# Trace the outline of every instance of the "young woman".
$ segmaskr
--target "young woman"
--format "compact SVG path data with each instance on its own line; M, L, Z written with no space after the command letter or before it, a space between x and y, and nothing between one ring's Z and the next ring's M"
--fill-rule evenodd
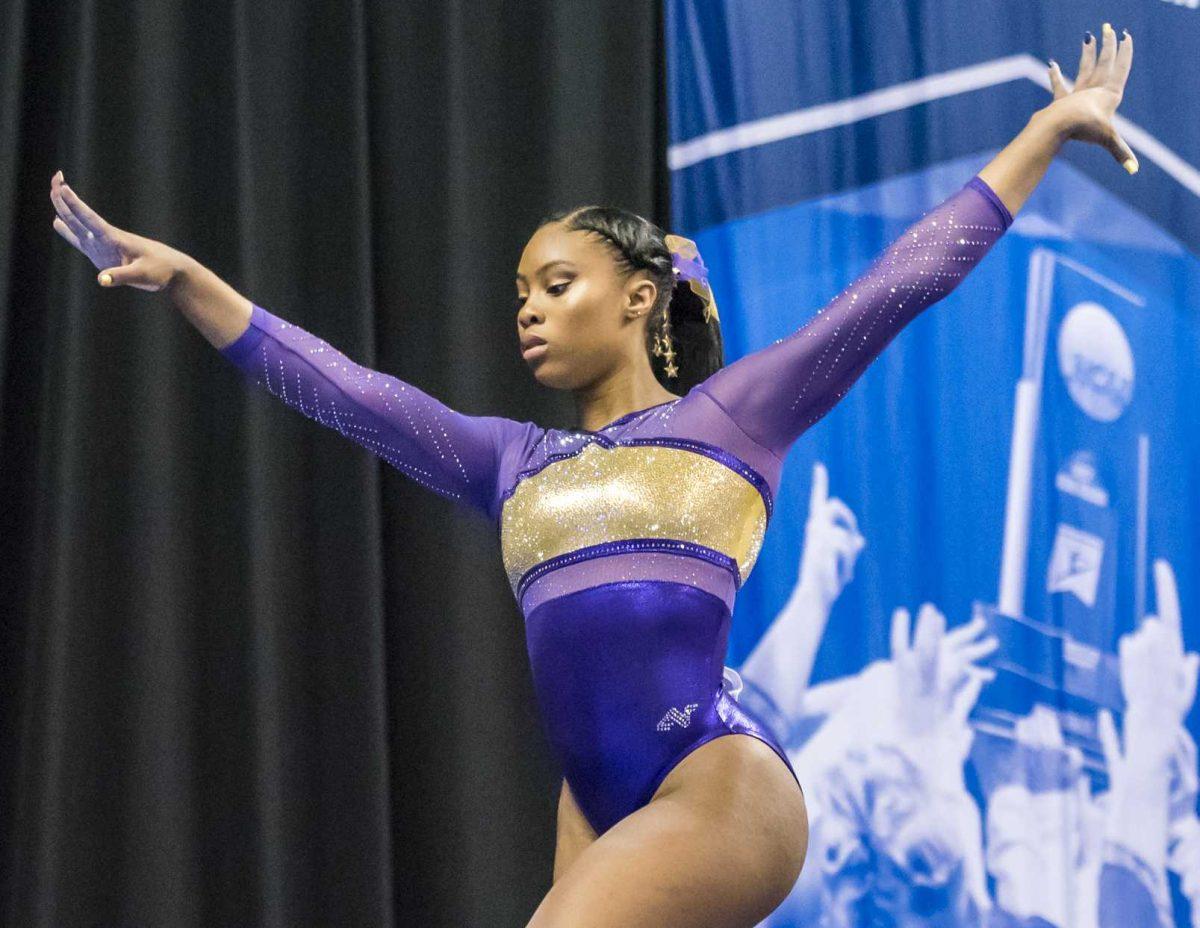
M1087 35L1073 92L1051 63L1053 99L978 175L907 230L863 274L796 333L723 368L715 304L695 245L622 210L592 206L549 217L523 249L516 275L516 326L525 359L541 384L574 393L583 428L561 431L498 417L462 415L396 377L365 369L325 342L247 299L194 260L168 246L115 227L96 214L55 174L51 189L57 231L101 268L100 283L166 291L187 319L236 366L290 406L366 447L427 488L485 514L498 528L504 565L525 620L533 679L548 736L564 767L554 882L530 926L753 926L780 903L799 875L808 843L803 791L773 735L725 689L722 671L733 600L759 553L786 453L797 437L831 408L906 322L950 292L1001 236L1067 138L1099 143L1133 172L1137 161L1111 125L1131 64L1133 42L1105 25L1102 49ZM684 396L663 385L690 384Z

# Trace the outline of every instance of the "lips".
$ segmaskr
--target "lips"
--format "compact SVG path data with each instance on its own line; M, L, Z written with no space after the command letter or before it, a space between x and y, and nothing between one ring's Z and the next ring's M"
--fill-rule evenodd
M525 339L522 339L521 344L522 352L537 345L546 344L546 340L536 335L532 335Z

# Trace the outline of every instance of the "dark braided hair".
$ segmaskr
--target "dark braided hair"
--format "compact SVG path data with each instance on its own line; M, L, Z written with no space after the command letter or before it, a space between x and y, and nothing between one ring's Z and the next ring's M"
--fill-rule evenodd
M650 312L646 330L646 346L652 369L659 383L672 392L683 395L723 366L723 344L718 320L705 321L704 303L685 281L677 282L664 232L660 227L639 215L618 207L591 205L558 212L545 217L537 224L539 228L551 222L561 222L568 230L593 232L610 247L620 271L627 276L638 270L644 270L657 286L658 296ZM668 315L678 375L670 378L665 372L665 360L655 355L652 349Z

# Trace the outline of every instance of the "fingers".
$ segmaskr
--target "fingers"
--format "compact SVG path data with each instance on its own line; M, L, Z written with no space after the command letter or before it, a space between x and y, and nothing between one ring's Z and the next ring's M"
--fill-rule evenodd
M1105 22L1102 27L1102 40L1095 66L1095 70L1091 81L1092 85L1106 85L1111 78L1116 55L1117 37L1110 23Z
M1106 147L1114 157L1130 175L1136 174L1140 166L1133 151L1114 129L1106 143Z
M82 201L67 184L63 183L61 187L62 196L74 215L78 218L92 236L99 237L105 233L107 225L104 220Z
M910 625L911 621L909 611L903 607L897 607L893 613L890 634L890 644L892 660L896 660L909 649L910 635Z
M1118 47L1111 77L1110 77L1112 89L1122 95L1124 87L1131 69L1133 53L1133 39L1127 30L1123 30L1123 37Z
M957 651L957 659L972 664L996 651L999 645L998 639L994 637L989 637L978 642L963 646Z
M1182 651L1182 635L1180 609L1177 588L1172 568L1166 560L1160 558L1155 560L1153 567L1155 585L1157 616L1173 640L1179 641L1179 650Z
M1090 86L1091 78L1095 68L1096 58L1096 40L1089 31L1081 50L1077 75L1075 81L1075 88L1080 89Z
M952 704L952 717L960 722L965 721L974 707L984 685L989 679L983 672L969 674L965 685L955 694Z
M939 684L943 690L949 692L953 701L965 686L975 680L979 681L980 689L985 684L995 679L996 671L990 668L967 663L956 668L946 667ZM942 666L939 662L939 674L942 670Z
M142 259L137 259L129 264L118 265L105 268L96 277L101 286L112 287L126 285L135 286L141 289L153 289L146 285L145 274L145 265Z
M66 241L76 248L82 250L79 240L60 217L56 217L53 221L53 227Z
M825 505L835 518L839 518L852 534L858 535L858 529L856 517L851 509L839 498L826 499Z
M946 646L958 647L976 638L988 625L985 617L977 615L968 622L947 631L945 638Z
M1058 100L1069 92L1065 84L1063 76L1057 62L1051 59L1048 70L1051 88L1054 100Z
M828 495L828 473L824 464L817 460L813 466L809 510L810 518L825 502Z
M940 642L945 632L945 617L936 607L929 603L924 603L918 613L916 629L913 640L913 646L923 685L926 690L931 690L936 683Z
M51 190L51 200L59 217L72 233L78 242L88 241L88 231L66 203L63 195L61 182L52 181Z

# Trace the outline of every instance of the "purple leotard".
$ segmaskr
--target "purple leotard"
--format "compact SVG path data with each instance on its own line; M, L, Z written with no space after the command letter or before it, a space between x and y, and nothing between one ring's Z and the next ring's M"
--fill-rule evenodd
M531 669L544 726L577 802L598 834L648 802L666 775L691 751L715 737L740 732L767 742L792 769L773 733L726 690L723 671L733 600L759 553L780 478L783 457L796 438L830 409L906 323L955 287L1006 230L1013 218L985 182L975 177L910 227L859 277L798 331L715 372L678 399L627 414L597 431L548 429L500 417L463 415L396 377L362 367L317 337L255 305L248 330L221 352L249 377L295 409L361 444L422 485L483 514L497 526L506 573L525 619Z

